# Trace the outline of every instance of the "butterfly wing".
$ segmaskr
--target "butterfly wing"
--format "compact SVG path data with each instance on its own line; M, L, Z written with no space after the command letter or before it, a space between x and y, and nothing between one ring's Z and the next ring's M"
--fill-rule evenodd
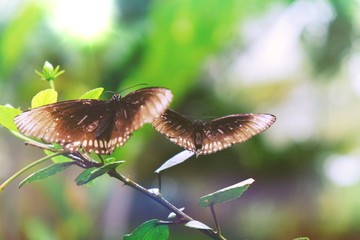
M194 126L192 122L181 115L169 109L162 115L152 123L153 127L159 132L167 137L171 141L178 145L187 149L190 151L194 152L196 151L195 146L193 135L194 130Z
M163 114L166 109L169 105L172 99L172 94L170 90L163 88L144 88L130 93L121 99L121 103L117 106L114 125L109 142L109 149L112 150L117 146L122 146L131 135L131 133L141 127L143 124L152 122L162 114Z
M268 114L253 114L239 114L231 115L215 119L205 124L204 125L203 132L204 130L202 148L199 154L208 154L216 152L222 150L231 146L231 145L243 142L260 133L267 129L275 122L276 118L274 115Z
M172 98L171 91L163 88L145 88L133 92L122 98L118 95L114 95L108 102L97 100L73 100L55 103L26 111L16 117L14 121L20 132L28 136L36 137L48 142L55 142L60 144L67 152L77 152L81 146L87 152L95 151L98 154L111 154L116 146L122 146L129 137L131 133L147 122L151 122L162 114L169 104Z
M107 102L99 100L69 100L43 106L26 111L15 117L14 121L20 132L28 136L39 138L48 143L55 142L61 145L66 151L75 152L81 147L88 152L94 151L99 152L104 148L97 144L99 146L94 146L94 139L105 140L106 134L99 136L98 131L111 116L111 108L106 104Z

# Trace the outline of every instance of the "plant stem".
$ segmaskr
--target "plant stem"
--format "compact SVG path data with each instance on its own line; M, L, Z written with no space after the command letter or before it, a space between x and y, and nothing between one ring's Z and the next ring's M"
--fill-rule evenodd
M126 177L120 174L114 169L113 169L108 172L108 175L117 179L123 182L124 184L129 186L137 190L152 199L159 203L170 211L173 212L184 221L187 222L195 220L180 210L164 198L163 198L161 194L157 194L150 191L149 191L140 185ZM220 235L218 235L215 231L211 230L203 229L196 229L215 240L225 240L225 238Z
M102 165L89 157L85 154L81 154L80 152L74 153L67 153L60 149L54 149L45 144L38 142L34 141L30 140L27 144L35 146L41 149L46 149L54 152L54 154L45 157L40 159L25 167L12 176L6 181L0 185L0 192L12 181L21 174L27 170L40 163L55 156L59 155L63 155L83 164L78 165L81 167L86 168L96 166L98 167ZM108 173L108 175L115 178L119 180L125 184L131 187L157 202L166 208L171 212L174 212L179 218L180 222L186 223L187 222L195 220L190 217L164 198L162 196L160 193L156 193L148 190L142 186L126 177L118 173L115 169L111 169ZM213 239L218 240L226 240L220 233L211 229L196 229L199 231Z
M215 213L214 204L211 204L210 207L211 212L214 220L217 232L217 235L220 237L222 237L220 228L219 224L217 220L216 214Z
M58 155L63 154L59 152L51 155L49 155L34 162L26 166L17 172L9 178L3 183L0 186L0 192L2 192L4 188L16 178L23 173L29 169L49 159Z
M54 89L55 90L54 80L50 79L52 80L49 80L49 82L51 89Z

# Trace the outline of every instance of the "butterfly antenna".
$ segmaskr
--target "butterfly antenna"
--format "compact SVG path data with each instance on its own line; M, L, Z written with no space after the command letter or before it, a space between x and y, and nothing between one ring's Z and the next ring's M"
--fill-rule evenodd
M115 94L116 92L108 90L109 91L105 91L105 93L108 93Z
M118 93L121 93L122 92L130 89L133 88L140 86L146 86L149 84L145 83L138 83L140 84L136 84L127 88L123 89Z
M149 85L145 83L139 83L141 84L137 84L121 90L119 93L120 95L120 93L132 88L139 86L145 85ZM109 90L104 92L107 93L116 94L116 92L115 91L111 91Z
M219 116L212 115L207 112L202 112L201 115L201 119L207 120L216 118Z

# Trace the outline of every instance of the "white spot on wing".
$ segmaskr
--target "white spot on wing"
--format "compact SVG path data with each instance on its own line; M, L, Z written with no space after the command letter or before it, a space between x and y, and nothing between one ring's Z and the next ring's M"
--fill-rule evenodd
M85 115L77 124L78 125L80 125L88 116L89 115Z

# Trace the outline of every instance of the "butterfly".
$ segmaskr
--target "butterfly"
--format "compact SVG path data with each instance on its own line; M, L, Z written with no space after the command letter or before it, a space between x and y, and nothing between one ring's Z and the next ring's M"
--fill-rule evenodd
M276 116L269 114L255 114L251 113L247 114L236 114L214 119L208 122L204 122L200 120L196 120L193 122L172 110L168 109L167 111L152 123L153 127L159 132L167 137L171 141L180 146L190 151L194 152L197 156L200 155L210 154L227 148L235 144L243 142L260 133L268 129L276 120Z
M120 147L126 142L134 131L146 123L150 123L164 113L172 99L172 94L170 90L163 88L144 88L132 92L122 98L119 94L113 95L110 100L106 101L90 99L86 100L81 99L59 102L32 109L24 112L14 118L14 122L20 132L28 136L39 138L48 143L57 143L62 146L65 151L72 153L77 152L81 148L88 153L93 151L97 154L111 154L114 150L116 146Z

